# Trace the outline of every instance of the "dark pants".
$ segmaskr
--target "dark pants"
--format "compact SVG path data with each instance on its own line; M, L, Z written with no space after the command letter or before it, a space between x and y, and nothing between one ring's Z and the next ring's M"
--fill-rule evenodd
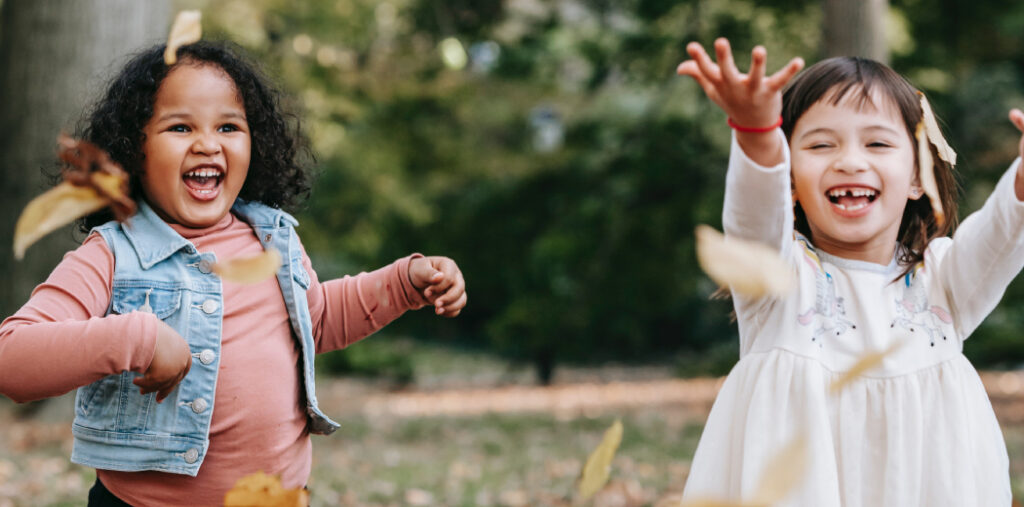
M131 507L131 505L123 501L108 490L98 478L90 490L88 496L88 507Z

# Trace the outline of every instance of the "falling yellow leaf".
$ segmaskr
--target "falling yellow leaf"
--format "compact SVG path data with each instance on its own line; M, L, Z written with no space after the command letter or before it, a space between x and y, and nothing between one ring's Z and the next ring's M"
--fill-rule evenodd
M830 389L833 394L837 393L849 385L854 380L864 373L881 364L884 358L903 346L904 341L897 341L884 350L879 352L868 353L860 359L847 371L842 374L839 378L832 382Z
M276 249L269 247L261 253L251 257L235 258L216 263L212 268L213 272L225 280L242 284L251 284L258 283L276 274L280 268L282 263L281 255Z
M936 222L940 225L945 224L945 219L941 199L935 177L934 170L934 162L925 131L924 121L918 123L915 134L918 144L919 182L926 195L928 196L934 215Z
M68 182L63 182L30 201L21 214L15 226L14 241L14 259L23 259L26 248L50 232L82 216L98 211L108 204L108 201L92 188L74 185Z
M301 488L291 489L285 489L277 477L258 472L243 477L236 482L232 489L225 494L224 507L306 507L309 503L309 495L307 491Z
M798 434L793 440L780 450L778 454L772 458L763 470L756 496L753 500L754 505L774 505L783 500L800 485L806 476L808 465L808 445L802 434Z
M737 292L751 296L782 295L791 289L795 283L793 268L781 259L777 251L761 243L725 236L709 226L699 225L695 231L697 242L697 256L700 266L709 277L721 286L728 286Z
M202 35L201 24L201 12L197 10L186 10L178 13L171 28L164 54L164 60L167 65L172 65L176 63L177 59L177 51L179 47L199 41Z
M940 158L951 165L955 165L957 156L955 152L947 142L942 133L935 116L925 95L919 91L918 93L923 113L922 119L928 139L935 147Z
M578 492L580 500L586 500L602 489L609 478L611 463L622 439L623 427L620 420L616 420L606 431L601 442L589 456L583 468L579 483Z

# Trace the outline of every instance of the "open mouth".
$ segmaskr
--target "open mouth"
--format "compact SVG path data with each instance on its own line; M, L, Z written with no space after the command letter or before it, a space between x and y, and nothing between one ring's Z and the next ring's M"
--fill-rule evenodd
M217 167L206 166L190 170L183 174L182 178L186 187L193 196L200 200L206 200L215 198L219 193L220 185L224 178L224 171Z
M833 187L826 192L826 196L833 205L838 208L845 211L856 211L865 208L876 200L879 194L877 190L865 187Z

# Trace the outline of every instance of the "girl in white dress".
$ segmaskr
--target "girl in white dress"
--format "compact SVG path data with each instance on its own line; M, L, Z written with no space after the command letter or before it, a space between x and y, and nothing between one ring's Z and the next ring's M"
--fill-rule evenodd
M857 58L834 58L817 63L794 79L804 63L796 58L775 74L766 77L766 50L754 48L749 74L738 72L726 39L714 43L717 63L695 42L686 48L691 59L679 65L678 74L693 76L711 100L726 112L734 132L727 178L723 225L727 235L771 244L797 273L797 289L782 297L753 297L733 293L741 342L740 359L727 378L709 416L684 490L684 502L704 498L733 502L753 499L773 458L798 435L807 443L808 465L799 484L780 504L818 507L1010 506L1011 499L1007 454L1001 431L977 372L962 354L962 343L997 304L1007 286L1024 265L1024 178L1020 158L1013 162L982 209L965 219L952 238L947 237L956 218L956 191L952 168L931 145L938 197L926 197L918 169L915 129L924 114L918 92L903 78L881 63ZM893 349L880 364L834 394L829 385L867 354ZM1024 132L1024 113L1014 108L1009 119ZM946 220L933 212L939 202Z

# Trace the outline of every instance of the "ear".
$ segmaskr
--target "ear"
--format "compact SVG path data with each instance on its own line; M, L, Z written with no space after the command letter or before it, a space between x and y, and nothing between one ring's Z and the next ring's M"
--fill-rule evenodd
M908 193L908 200L917 200L921 198L924 194L923 188L916 182L912 184L912 185Z

